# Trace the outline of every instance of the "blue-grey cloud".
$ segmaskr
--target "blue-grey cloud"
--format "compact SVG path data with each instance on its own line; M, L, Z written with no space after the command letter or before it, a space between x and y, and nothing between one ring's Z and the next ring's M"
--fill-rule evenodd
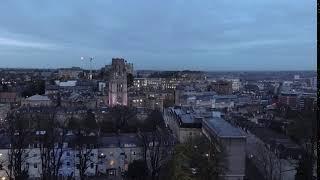
M270 69L275 70L316 69L316 0L303 1L299 0L245 0L241 1L227 0L208 0L194 1L177 0L149 1L145 0L133 1L116 0L112 1L97 0L93 1L81 0L57 1L40 1L34 0L22 1L2 0L0 7L0 67L12 67L16 66L37 67L86 66L80 59L81 56L95 56L95 67L100 67L109 62L113 56L121 56L133 62L137 68L154 69L194 69L217 70L259 70Z

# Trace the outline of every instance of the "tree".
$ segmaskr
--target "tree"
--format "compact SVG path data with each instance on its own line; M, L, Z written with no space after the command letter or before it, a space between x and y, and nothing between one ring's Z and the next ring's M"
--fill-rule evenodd
M165 128L165 124L162 113L158 110L153 110L148 116L147 118L141 126L141 130L146 131L154 131L158 128L156 127Z
M163 101L163 107L165 108L174 106L175 102L174 104L174 98L166 97L165 98Z
M164 122L163 117L161 113L160 112L155 110L148 116L145 124L138 131L138 135L143 145L144 157L145 162L147 162L147 153L150 141L150 137L154 135L156 134L150 134L150 132L154 132L158 130L159 130L159 126L161 128L165 127L163 126Z
M48 114L44 119L36 118L38 122L38 130L40 130L37 136L37 140L39 145L40 156L41 162L41 173L42 179L58 179L58 174L63 162L62 156L66 149L64 143L66 139L66 131L65 126L56 121L55 114ZM41 120L46 122L44 127L40 128L39 123Z
M76 156L77 167L79 170L80 179L83 180L87 177L86 171L94 161L93 158L92 153L96 143L96 137L92 136L83 136L80 134L78 134L76 140L75 139L76 151L77 155Z
M170 141L169 133L164 130L159 128L151 133L150 142L147 147L147 152L149 156L149 158L147 162L149 162L149 166L151 171L151 176L152 180L158 179L159 177L159 173L161 169L166 163L170 158L170 154L172 145Z
M111 115L106 113L106 114L103 115L103 119L100 121L98 123L99 128L102 132L107 133L116 133L117 129L115 121L113 121Z
M7 119L8 125L8 133L11 146L10 146L8 154L8 160L7 158L8 169L7 174L10 179L14 178L15 179L20 180L28 178L28 168L29 168L26 163L27 163L28 156L28 149L27 151L28 144L31 140L30 135L31 135L31 131L29 129L27 124L22 117L22 115L18 113L13 113L9 114Z
M168 173L171 175L171 179L174 180L191 180L195 178L192 178L192 174L188 168L186 162L186 161L190 160L188 155L187 157L185 153L186 152L185 145L186 144L179 144L175 146L174 150L174 154L172 159L169 164L171 171Z
M133 109L126 106L122 106L118 105L116 106L111 108L109 112L111 117L112 117L112 121L116 124L116 128L119 129L123 129L123 128L128 126L128 121L135 117L136 113Z
M305 155L303 155L301 159L298 162L298 166L297 164L296 171L295 180L314 180L315 178L313 176L313 164L315 160L311 158L313 157L305 153Z
M67 127L69 128L67 129L74 130L79 130L81 127L80 120L75 118L76 117L72 117L70 118L69 118Z
M256 160L257 163L260 167L261 168L257 167L261 170L264 177L264 179L272 180L276 180L280 179L282 171L281 160L277 157L275 153L274 153L263 144L261 143L257 143L255 147L257 153Z
M220 143L213 141L210 142L209 140L202 136L201 137L197 137L190 139L184 144L176 145L174 152L173 159L171 164L173 169L171 173L174 180L175 179L185 179L214 180L219 179L223 175L226 170L226 162L225 158L226 156L225 151L223 147Z
M154 130L151 132L147 132L139 131L138 133L138 137L139 137L142 144L143 150L144 160L147 165L151 175L151 179L154 180L159 179L160 172L164 165L166 165L170 158L174 142L173 139L167 129L163 128L161 124L161 122L159 122L154 119L153 120L152 127L150 127Z
M314 168L316 160L316 153L315 155L317 136L317 117L316 112L308 111L310 112L307 111L303 112L298 112L296 117L294 120L293 124L291 124L288 130L289 135L298 143L303 147L303 150L300 158L297 164L295 164L297 172L296 177L296 179L308 179L306 180L312 179L313 175Z
M90 131L96 129L97 129L97 126L98 128L95 118L95 114L91 111L93 110L88 110L83 122L84 128L85 129L88 131Z
M45 81L43 80L34 80L29 83L28 83L26 88L25 89L22 93L22 95L23 97L32 96L36 94L40 94L40 95L45 93Z
M146 165L145 161L141 160L134 160L133 162L129 164L128 169L128 176L129 178L134 180L137 179L135 180L146 179L144 178L146 177L148 173L147 169L148 171L147 163Z

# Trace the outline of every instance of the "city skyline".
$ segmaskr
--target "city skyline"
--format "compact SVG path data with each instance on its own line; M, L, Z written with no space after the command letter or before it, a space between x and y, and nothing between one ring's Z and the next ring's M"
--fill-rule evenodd
M219 1L215 2L207 1L182 3L182 1L170 1L158 3L145 2L121 2L117 1L84 3L84 1L70 1L62 3L51 2L23 2L3 1L0 10L0 68L19 68L23 67L34 68L56 68L78 66L86 69L89 65L79 58L94 56L94 68L97 69L111 62L112 57L122 57L135 64L135 69L166 70L202 70L206 71L279 70L316 70L316 1L253 1L249 0L236 3L229 1Z

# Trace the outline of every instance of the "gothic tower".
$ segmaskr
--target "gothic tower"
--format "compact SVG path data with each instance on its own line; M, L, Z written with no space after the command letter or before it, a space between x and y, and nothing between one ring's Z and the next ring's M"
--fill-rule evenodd
M124 59L120 58L113 58L111 67L110 71L109 88L109 106L122 105L126 106L127 104L127 72L126 63Z

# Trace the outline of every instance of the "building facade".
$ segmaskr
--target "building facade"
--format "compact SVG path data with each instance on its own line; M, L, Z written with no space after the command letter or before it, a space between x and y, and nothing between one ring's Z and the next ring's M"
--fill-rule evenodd
M201 126L202 118L198 116L197 115L197 114L190 109L183 107L171 107L164 110L164 119L166 124L172 131L174 136L177 140L178 142L183 143L192 138L196 137L201 136Z
M127 66L125 60L121 58L113 58L111 67L110 71L109 90L109 106L122 105L126 106L128 104L127 101Z
M85 165L80 165L80 157L87 158L85 171L85 175L89 177L97 176L107 178L111 178L120 177L124 172L128 170L128 166L132 161L144 158L143 157L143 151L138 137L134 134L123 134L119 135L114 135L103 137L88 136L79 143L82 143L85 150L80 150L77 144L75 144L76 137L73 135L68 135L62 145L55 144L55 151L58 155L61 151L60 163L60 167L58 173L59 179L67 179L67 177L72 177L75 179L80 179L80 168ZM30 179L41 179L42 165L41 153L38 142L30 142L30 143L23 152L23 156L28 157L23 162L23 166L26 167ZM6 172L8 172L9 158L10 146L9 139L1 136L2 140L7 140L6 142L2 141L0 144L0 178L4 179L8 179Z
M232 94L233 89L232 86L232 82L223 80L219 80L216 82L211 83L212 89L219 94L224 95Z
M47 97L49 96L41 95L36 94L36 95L29 97L25 99L21 102L22 105L31 106L48 106L52 105L52 101Z
M202 122L202 131L205 136L211 141L218 141L223 147L226 153L226 161L227 171L225 172L224 179L229 180L243 180L245 176L245 170L246 148L246 136L239 129L234 127L222 118L218 117L214 117L206 119Z

